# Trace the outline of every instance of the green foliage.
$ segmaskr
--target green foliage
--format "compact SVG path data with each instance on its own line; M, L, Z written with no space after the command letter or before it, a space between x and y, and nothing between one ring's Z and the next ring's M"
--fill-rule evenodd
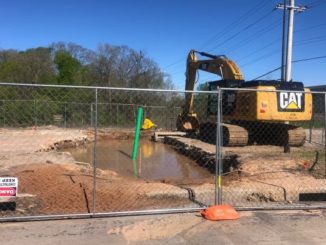
M3 121L4 125L11 127L22 126L30 126L35 124L34 118L35 118L34 104L33 101L7 101L2 105L3 117Z
M28 83L49 83L54 80L55 75L54 70L53 62L51 58L51 48L46 48L41 47L34 49L28 49L28 50L19 52L14 50L6 50L0 51L0 80L5 82Z
M79 61L66 51L60 51L55 54L54 63L55 64L57 68L59 73L57 77L58 84L63 85L74 84L78 84L78 76L81 69L81 65Z
M59 42L46 47L31 48L23 51L11 50L0 50L0 82L43 84L74 85L114 87L149 88L173 88L170 78L164 74L156 63L142 51L137 51L125 46L113 46L109 44L101 44L93 51L76 44ZM44 88L0 86L0 125L11 126L27 126L55 124L62 116L65 120L58 123L73 127L85 125L91 125L91 106L95 99L94 89ZM147 111L148 116L155 117L156 121L166 121L168 114L165 109L149 110L149 106L157 106L169 104L172 109L175 103L180 104L181 98L172 98L159 93L132 93L128 94L116 91L103 90L98 96L98 101L104 105L99 107L99 125L106 126L115 126L132 127L134 123L134 112L137 105L148 106Z
M172 88L171 80L167 75L163 73L157 64L142 51L137 51L125 46L113 46L109 44L101 44L94 50L90 50L76 44L72 43L67 44L61 42L52 44L48 47L41 47L29 49L24 51L10 50L0 50L0 80L4 82L26 83L72 85L88 85L119 87L148 88Z
M205 121L207 118L207 110L209 94L205 94L199 93L194 96L193 111L195 111L197 113L197 117L199 121ZM209 89L207 82L202 84L198 85L197 90L202 91L208 91Z

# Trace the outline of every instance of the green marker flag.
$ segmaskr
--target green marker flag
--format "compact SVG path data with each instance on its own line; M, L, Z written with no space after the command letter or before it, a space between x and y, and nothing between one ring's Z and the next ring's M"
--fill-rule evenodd
M135 134L133 147L132 156L132 160L136 160L137 158L138 147L139 141L140 132L142 117L143 110L140 106L138 109L136 124Z

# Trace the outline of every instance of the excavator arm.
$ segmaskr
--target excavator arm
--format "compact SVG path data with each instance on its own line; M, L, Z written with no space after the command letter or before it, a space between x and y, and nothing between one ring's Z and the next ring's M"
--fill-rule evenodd
M191 50L188 55L187 60L186 75L186 79L185 90L190 91L194 91L195 84L197 71L200 70L215 74L219 76L223 79L238 80L244 80L240 70L236 64L225 56L218 56L209 54L204 52L200 52L193 50ZM182 113L178 116L177 123L177 129L181 131L192 132L199 130L199 123L196 114L192 111L193 107L193 93L187 92L185 96L185 102ZM209 58L211 58L207 60L197 60L196 53Z

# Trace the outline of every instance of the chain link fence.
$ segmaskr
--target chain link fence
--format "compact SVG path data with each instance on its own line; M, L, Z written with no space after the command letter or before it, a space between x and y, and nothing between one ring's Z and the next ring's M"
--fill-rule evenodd
M236 90L226 89L221 91L224 95L221 103L225 111L221 119L224 134L233 134L239 139L247 132L247 145L238 148L225 145L222 150L225 158L231 157L238 167L234 168L229 172L224 172L223 176L226 182L223 189L223 201L239 207L284 208L292 208L313 205L324 205L326 186L324 130L325 126L325 93L304 93L300 91L284 91L280 92L270 91L264 91L260 92L248 90ZM234 104L230 107L226 106L228 96L236 94ZM228 124L241 126L241 129L226 128ZM252 121L251 118L262 118L263 122ZM299 115L304 112L308 113L304 118ZM281 115L287 112L289 116Z
M219 89L215 91L194 91L192 112L196 114L199 124L188 121L195 128L181 133L176 126L179 116L184 116L185 91L64 86L11 84L0 84L0 220L42 217L52 218L61 217L134 214L139 213L174 212L197 210L210 205L227 203L239 208L286 208L325 207L326 180L325 143L325 93L306 93L313 99L304 101L303 106L309 117L304 120L295 120L295 114L289 121L277 118L278 106L269 102L284 96L283 106L296 110L291 103L295 98L278 92L234 89ZM131 157L134 141L134 131L138 107L143 107L143 119L148 118L156 125L152 129L142 130L137 159L133 161ZM263 119L263 123L251 119L258 116ZM309 98L303 95L296 98L298 107L298 99Z

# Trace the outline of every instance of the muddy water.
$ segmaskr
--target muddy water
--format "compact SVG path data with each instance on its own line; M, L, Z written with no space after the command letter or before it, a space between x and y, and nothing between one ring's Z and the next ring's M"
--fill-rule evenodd
M200 179L212 177L212 174L207 170L199 166L193 161L184 156L179 154L174 150L170 148L170 146L144 139L140 141L138 159L135 163L131 159L131 155L133 144L133 140L104 140L97 143L96 160L98 168L112 170L124 176L132 176L150 180L175 179ZM92 163L93 155L93 144L89 144L84 148L71 149L70 151L75 159L78 161Z

